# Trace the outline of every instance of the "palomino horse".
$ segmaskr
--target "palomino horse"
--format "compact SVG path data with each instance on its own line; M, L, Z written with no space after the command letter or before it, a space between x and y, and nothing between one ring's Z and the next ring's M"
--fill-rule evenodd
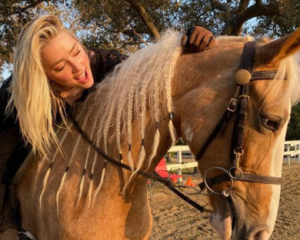
M119 66L115 70L88 98L85 102L74 106L72 113L82 128L95 144L110 156L129 165L133 171L122 170L95 153L70 122L71 133L66 127L59 128L57 132L61 145L61 152L55 144L45 158L33 157L27 159L27 168L16 187L21 206L23 227L29 231L39 240L57 240L126 239L137 240L148 239L153 224L147 197L147 178L136 174L136 169L152 172L159 161L176 139L174 133L186 141L192 152L196 155L214 128L235 92L236 84L232 79L239 68L245 43L248 38L220 39L214 48L197 54L181 54L180 34L169 30L159 42L134 54ZM253 71L278 71L273 80L260 80L249 83L249 102L247 108L248 117L244 119L244 151L237 169L243 173L269 177L281 177L284 140L292 104L296 102L299 92L299 86L296 62L293 56L300 47L300 29L293 33L275 41L258 43L253 61ZM280 185L255 181L233 181L233 187L228 179L211 186L211 190L227 194L214 194L209 197L213 210L211 223L223 240L234 239L265 240L269 238L274 228L280 198ZM233 118L229 123L221 138L216 137L207 148L199 162L200 173L214 177L231 168L231 134L235 124Z

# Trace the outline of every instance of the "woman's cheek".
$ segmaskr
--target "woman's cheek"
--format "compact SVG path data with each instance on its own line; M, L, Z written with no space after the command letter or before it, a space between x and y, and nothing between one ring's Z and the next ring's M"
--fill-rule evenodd
M56 75L53 79L55 79L56 82L64 86L68 86L72 79L72 75L68 74L60 74Z

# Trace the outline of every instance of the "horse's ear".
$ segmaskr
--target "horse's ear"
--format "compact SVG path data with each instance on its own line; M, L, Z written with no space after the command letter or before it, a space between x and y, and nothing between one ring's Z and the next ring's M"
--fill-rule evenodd
M258 57L258 58L254 60L259 64L273 64L277 65L280 61L289 56L300 50L300 28L299 28L292 33L288 35L273 41L267 44L260 47L259 46Z

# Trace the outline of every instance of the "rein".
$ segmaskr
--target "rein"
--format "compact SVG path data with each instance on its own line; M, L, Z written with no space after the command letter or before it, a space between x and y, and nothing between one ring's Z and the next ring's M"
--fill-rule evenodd
M212 211L208 209L205 208L189 198L177 189L175 185L172 181L162 178L159 174L154 171L153 173L143 172L145 171L138 170L137 173L138 174L145 177L159 182L163 184L167 187L174 193L185 201L192 206L201 212L206 212L211 213ZM83 130L78 123L73 115L70 112L69 117L69 118L72 122L79 133L90 146L100 155L105 159L113 164L126 170L131 171L131 167L127 165L116 160L105 153L99 148L96 145Z

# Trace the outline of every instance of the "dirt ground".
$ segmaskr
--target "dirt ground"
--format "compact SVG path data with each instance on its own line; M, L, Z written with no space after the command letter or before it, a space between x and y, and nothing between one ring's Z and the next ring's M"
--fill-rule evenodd
M210 225L209 220L210 214L206 213L202 214L186 203L165 187L160 184L154 184L152 191L152 201L150 201L154 223L150 239L151 240L215 240L219 239L217 234ZM284 166L283 169L284 184L282 185L282 189L279 210L275 228L271 240L300 240L300 163L292 162L291 166ZM201 196L191 197L200 204L210 208L206 198ZM184 175L183 182L186 182L188 175ZM193 182L199 182L195 177L193 177Z
M152 201L150 201L154 222L150 240L219 240L217 233L212 228L209 223L209 219L210 215L207 213L200 213L182 200L161 184L155 183L152 190ZM284 166L283 169L284 185L283 183L277 222L271 240L300 240L300 168L300 164L293 161L291 166ZM200 204L210 208L207 201L206 197L192 196L191 198ZM8 238L4 235L0 236L0 240L8 240ZM201 181L193 176L193 183L200 182ZM187 179L190 175L184 175L183 182L185 183ZM201 176L197 175L195 176L199 178Z

